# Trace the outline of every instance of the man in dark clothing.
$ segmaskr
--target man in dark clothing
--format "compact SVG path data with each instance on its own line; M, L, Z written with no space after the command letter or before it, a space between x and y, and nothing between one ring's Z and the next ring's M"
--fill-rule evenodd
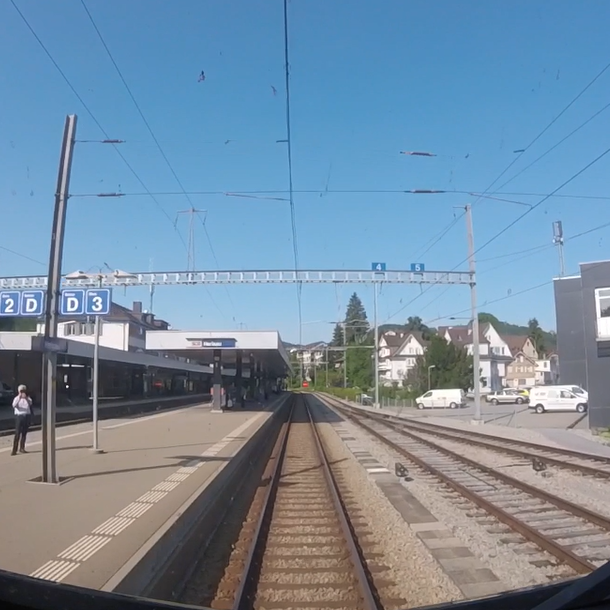
M18 386L18 394L14 399L12 404L15 416L15 434L13 444L13 449L11 455L16 456L18 449L20 453L28 453L25 449L25 443L28 430L31 422L32 410L32 400L27 394L27 389L25 385Z

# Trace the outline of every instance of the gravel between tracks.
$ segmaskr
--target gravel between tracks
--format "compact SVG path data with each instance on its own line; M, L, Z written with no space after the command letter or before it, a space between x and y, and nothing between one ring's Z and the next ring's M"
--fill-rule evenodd
M452 499L445 497L447 492L443 487L430 484L429 480L418 478L413 467L414 480L405 484L408 489L438 520L442 522L485 564L499 577L509 590L541 584L549 584L549 576L567 575L565 568L559 567L555 568L551 567L537 568L530 563L528 557L515 552L512 545L502 544L499 539L507 535L492 534L468 515L469 511L459 510ZM350 421L346 421L343 425L354 437L360 439L367 450L377 459L392 471L396 461L405 461L404 457L399 457ZM402 521L398 513L397 518Z
M466 457L486 465L523 482L529 484L610 518L610 481L580 475L575 472L549 466L543 474L537 473L533 470L530 462L516 457L504 455L489 450L435 437L426 437L439 445L451 450L463 453L467 449Z
M442 570L428 552L423 544L410 529L374 482L370 479L366 473L338 436L331 424L320 422L319 428L329 459L350 483L350 489L357 498L375 540L381 545L380 549L383 553L382 563L391 569L383 578L396 582L396 593L408 601L411 607L449 602L463 599L461 592Z

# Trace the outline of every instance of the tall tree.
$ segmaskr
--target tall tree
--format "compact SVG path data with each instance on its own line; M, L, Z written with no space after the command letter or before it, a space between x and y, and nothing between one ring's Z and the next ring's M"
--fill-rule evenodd
M404 327L406 331L417 331L422 332L422 336L424 340L428 340L435 331L423 323L422 319L418 316L409 316L406 322Z
M369 326L366 311L360 299L356 293L353 293L348 303L345 319L345 336L347 344L362 343L369 331Z
M473 365L472 358L465 349L447 341L441 337L434 335L430 339L429 345L425 353L417 358L415 367L408 381L416 390L423 393L428 390L428 377L430 374L430 388L435 389L459 388L466 391L473 387Z
M539 358L541 359L544 358L546 351L544 334L536 318L533 318L528 321L528 335L533 343Z
M365 308L357 294L353 293L348 303L344 324L345 340L348 348L345 353L345 365L347 369L348 384L353 387L359 387L367 390L372 384L373 373L372 358L372 349L367 349L367 345L373 346L374 338L370 336L370 329Z

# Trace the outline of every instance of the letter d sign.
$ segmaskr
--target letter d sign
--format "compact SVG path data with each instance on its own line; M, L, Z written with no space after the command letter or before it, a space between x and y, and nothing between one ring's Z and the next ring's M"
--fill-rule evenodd
M68 291L63 291L61 297L61 306L60 311L61 315L80 315L84 314L85 292L84 290L72 290Z

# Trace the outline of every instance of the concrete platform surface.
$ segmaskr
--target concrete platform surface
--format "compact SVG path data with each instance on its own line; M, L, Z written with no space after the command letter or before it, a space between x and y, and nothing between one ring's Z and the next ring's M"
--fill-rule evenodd
M58 474L69 479L60 486L29 482L40 475L42 463L40 433L34 433L27 447L30 454L11 456L7 438L0 451L0 568L53 581L100 589L193 494L229 460L287 396L274 397L267 405L250 404L248 409L220 413L212 412L207 405L191 406L124 420L108 420L100 424L100 445L106 452L98 455L91 452L91 423L61 429L57 435L57 456Z
M483 434L545 445L551 447L556 447L610 458L610 446L600 441L589 432L582 430L563 429L538 427L534 429L520 428L514 428L487 422L481 425L472 425L469 420L440 416L428 415L424 418L417 411L413 414L407 410L397 413L395 409L376 409L370 406L365 406L349 401L344 401L348 406L374 413L381 413L416 422L420 420L424 423L435 424L461 430L468 430ZM533 413L531 417L536 417Z

